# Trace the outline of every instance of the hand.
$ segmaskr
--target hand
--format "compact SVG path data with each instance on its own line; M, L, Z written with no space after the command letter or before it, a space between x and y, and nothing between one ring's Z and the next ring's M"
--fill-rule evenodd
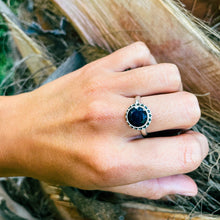
M177 67L172 64L157 64L147 47L140 41L115 52L108 56L89 64L82 68L40 88L32 92L9 98L6 106L13 102L14 110L8 113L10 119L14 123L8 123L5 136L13 136L8 143L14 159L13 170L15 175L24 175L55 183L67 185L89 190L96 189L117 192L142 197L157 199L165 195L175 193L194 196L197 192L197 186L191 178L183 174L195 170L200 164L208 152L208 144L206 139L202 134L190 131L180 135L171 137L137 138L141 133L129 127L125 120L125 113L128 107L134 103L134 97L140 94L142 103L148 106L152 113L152 122L148 128L148 132L162 131L168 129L187 129L193 126L200 119L200 109L196 96L187 92L183 92L180 74Z

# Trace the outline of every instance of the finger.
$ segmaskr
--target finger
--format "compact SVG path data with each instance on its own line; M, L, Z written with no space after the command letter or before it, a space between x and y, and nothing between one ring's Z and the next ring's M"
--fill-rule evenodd
M176 65L172 64L157 64L159 65L148 66L130 70L116 75L114 76L115 80L114 79L115 84L114 87L116 92L124 96L129 97L133 97L137 95L143 96L163 93L167 93L174 92L182 90L182 84L181 80L180 73Z
M112 148L112 152L108 153L114 155L114 160L112 160L109 167L104 167L106 174L102 174L103 179L107 180L106 186L113 186L126 185L150 179L154 178L158 178L191 172L197 168L208 153L208 145L207 140L204 135L194 132L188 132L179 136L167 137L161 137L145 139L141 139L128 142L116 150ZM102 164L106 164L105 160Z
M185 92L178 92L174 93L166 94L144 97L141 98L141 102L149 108L151 112L152 116L152 121L148 128L147 127L147 132L153 132L174 129L188 129L197 123L199 119L201 114L199 104L197 98L193 94ZM115 123L114 129L119 135L123 134L125 138L126 137L130 137L135 136L140 134L140 132L129 127L125 119L125 113L128 107L135 102L134 98L124 98L119 100L121 104L115 105L115 115L117 115L119 120L118 119Z
M184 175L175 175L173 176L172 176L160 178L148 180L128 185L104 188L103 191L108 191L125 194L133 196L146 198L151 199L159 199L167 195L176 194L178 194L188 196L194 196L197 194L198 190L196 183L188 176Z
M135 42L135 43L120 49L98 61L101 62L105 65L104 66L111 70L116 71L123 71L131 68L135 68L148 65L156 64L156 60L155 59L150 52L150 51L146 45L142 42Z

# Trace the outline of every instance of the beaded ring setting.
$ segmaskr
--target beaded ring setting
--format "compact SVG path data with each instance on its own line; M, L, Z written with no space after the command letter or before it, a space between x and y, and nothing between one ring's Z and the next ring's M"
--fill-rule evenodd
M146 106L140 102L140 96L136 96L135 99L135 103L133 104L127 109L125 117L127 122L130 127L136 130L140 130L143 137L147 136L147 132L146 129L150 124L152 120L152 115L150 109Z

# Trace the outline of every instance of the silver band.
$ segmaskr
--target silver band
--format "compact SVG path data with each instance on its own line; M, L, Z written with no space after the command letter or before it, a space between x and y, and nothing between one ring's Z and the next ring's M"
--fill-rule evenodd
M145 137L148 135L146 127L145 129L143 129L140 131L142 136Z
M136 96L135 99L135 103L138 104L139 103L140 105L141 101L141 97L140 96Z

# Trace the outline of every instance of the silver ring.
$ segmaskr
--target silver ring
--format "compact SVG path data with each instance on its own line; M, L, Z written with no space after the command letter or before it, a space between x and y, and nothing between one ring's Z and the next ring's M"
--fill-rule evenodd
M150 110L148 107L141 103L141 98L140 96L136 96L135 99L135 103L130 106L129 107L126 112L126 116L125 117L127 122L130 127L136 130L140 130L141 133L143 137L146 137L147 135L147 128L150 124L152 120L152 115Z

